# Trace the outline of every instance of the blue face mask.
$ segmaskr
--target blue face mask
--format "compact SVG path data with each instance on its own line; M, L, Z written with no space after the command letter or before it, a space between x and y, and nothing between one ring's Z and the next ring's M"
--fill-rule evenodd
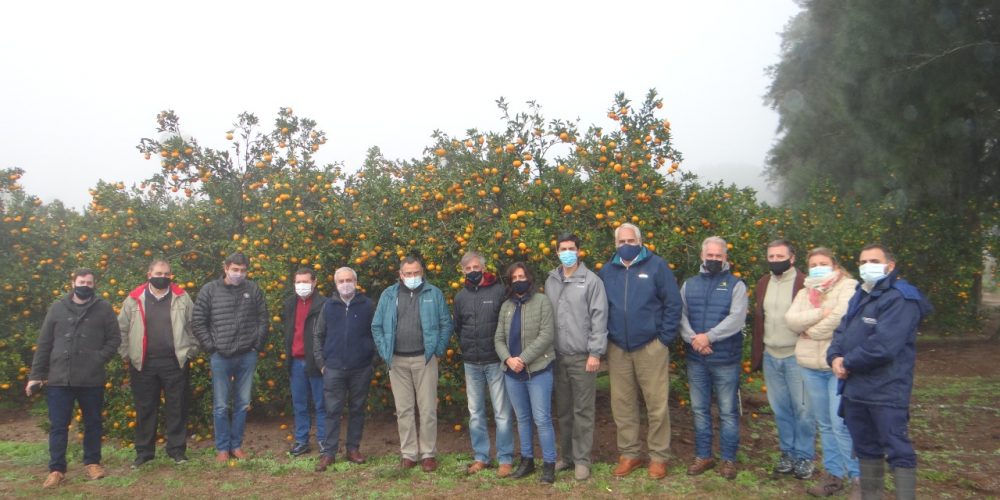
M859 275L865 283L874 284L888 275L885 272L886 264L878 263L864 263L859 268Z
M833 268L830 266L817 266L809 269L809 277L814 278L821 279L826 277L833 272Z
M574 266L577 262L577 251L563 251L558 254L559 259L564 266L569 267Z
M640 254L641 250L641 245L636 245L624 244L618 247L617 252L620 258L624 261L631 261L635 259Z
M403 282L405 286L411 290L415 289L421 285L423 281L421 276L414 277L407 277L403 278Z

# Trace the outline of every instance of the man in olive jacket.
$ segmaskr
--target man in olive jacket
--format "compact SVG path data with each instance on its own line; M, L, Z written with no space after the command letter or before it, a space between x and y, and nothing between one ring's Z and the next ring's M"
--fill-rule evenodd
M264 350L268 332L268 315L264 294L256 284L245 279L249 262L243 253L234 253L224 260L224 277L207 283L199 291L193 313L193 330L203 350L211 355L211 364L213 388L213 413L217 462L225 462L231 457L239 459L247 458L242 446L247 409L249 409L253 377L259 352ZM229 399L233 400L231 420L229 414Z
M42 325L25 393L29 396L44 384L48 384L47 398L50 429L49 434L50 472L42 487L48 488L56 486L63 481L67 469L66 454L69 426L71 422L74 401L79 404L84 424L83 458L87 475L92 481L104 477L104 469L101 465L102 411L106 373L105 366L115 355L121 341L118 323L111 304L95 295L95 275L91 269L79 269L73 273L73 291L51 306Z

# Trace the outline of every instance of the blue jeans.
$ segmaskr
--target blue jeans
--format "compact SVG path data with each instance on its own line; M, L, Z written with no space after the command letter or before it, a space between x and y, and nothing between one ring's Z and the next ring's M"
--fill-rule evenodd
M802 371L794 355L783 358L775 358L765 351L763 361L763 371L767 387L767 399L773 411L778 433L780 450L784 454L790 455L796 459L813 460L815 455L815 423L811 414L809 401L806 397Z
M818 426L822 445L823 467L830 474L842 479L860 477L858 460L852 457L852 446L851 436L843 419L838 414L841 398L837 393L838 379L828 370L822 371L800 367L802 372L807 394L810 400L811 412Z
M544 463L555 463L557 455L554 429L552 421L552 394L553 378L552 369L533 375L527 380L521 381L509 376L505 376L505 386L517 419L517 425L520 442L520 452L522 457L531 459L534 455L532 440L532 422L537 429L543 456Z
M715 365L702 362L688 362L687 373L690 389L691 405L694 415L696 454L698 458L713 458L712 448L713 436L711 413L711 397L714 391L719 410L720 424L720 451L723 460L735 461L739 443L739 416L740 412L739 389L739 375L741 366L739 362L725 365Z
M246 416L250 402L253 377L258 357L257 352L251 351L231 357L224 357L216 352L210 359L213 387L213 413L216 449L220 452L241 449L244 435ZM232 415L230 420L229 407L230 399L232 399Z
M310 408L310 401L313 405L316 413L317 440L322 451L325 435L325 408L323 392L323 376L315 377L306 376L306 362L301 359L293 359L291 365L291 393L294 417L294 436L296 443L308 444L311 425Z
M464 363L467 402L470 415L469 428L475 460L488 463L490 459L490 445L486 401L487 390L492 404L496 430L496 441L497 459L500 464L511 464L513 455L513 422L511 405L506 393L503 369L500 363L473 364Z
M326 432L320 445L322 453L334 458L339 447L341 419L345 405L348 409L348 424L346 438L346 450L351 451L359 451L363 432L366 403L374 371L371 364L360 368L344 370L326 367L323 374L324 386L324 397L327 407L325 412L326 418L325 426Z
M78 403L82 414L84 426L83 461L85 465L101 463L102 425L102 413L104 391L104 387L47 386L48 417L50 422L49 441L49 451L50 455L49 470L65 473L67 469L66 454L68 439L68 428L72 421L74 401Z

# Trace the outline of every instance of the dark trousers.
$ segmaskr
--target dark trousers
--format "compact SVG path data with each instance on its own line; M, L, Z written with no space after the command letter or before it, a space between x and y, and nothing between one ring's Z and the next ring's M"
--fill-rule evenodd
M851 435L855 454L861 459L886 459L893 468L916 468L916 456L908 434L909 408L898 408L876 405L869 405L843 399L845 423Z
M166 449L168 456L175 458L185 455L189 378L188 367L180 368L176 358L148 358L140 372L131 366L130 372L131 384L136 412L135 447L137 457L152 459L155 455L155 448L161 392L165 398L164 410Z
M373 373L373 367L369 366L350 370L340 370L327 367L324 372L324 396L326 407L325 437L323 447L330 456L335 456L339 446L340 427L343 410L346 404L348 411L348 424L346 438L346 450L359 450L363 431L366 404Z
M72 421L74 402L78 404L81 411L84 425L83 454L84 465L97 464L101 463L102 425L102 413L104 391L103 387L48 386L47 391L48 412L51 428L49 433L50 471L67 472L66 454L68 439L68 428Z

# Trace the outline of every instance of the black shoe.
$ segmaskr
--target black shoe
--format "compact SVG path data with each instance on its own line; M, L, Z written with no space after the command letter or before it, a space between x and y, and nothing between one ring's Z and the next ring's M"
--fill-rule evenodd
M307 443L296 443L291 449L289 453L293 456L296 457L303 455L312 451Z
M152 461L155 457L146 456L141 457L137 457L132 464L130 469L134 470L139 469L143 465L148 462Z
M535 471L535 467L533 458L522 457L515 471L509 476L513 479L518 479L526 476L531 474Z
M175 465L180 465L185 464L189 461L185 454L180 454L172 457L171 457L174 462Z
M554 483L555 479L555 463L543 463L542 474L540 478L540 482L550 484Z

